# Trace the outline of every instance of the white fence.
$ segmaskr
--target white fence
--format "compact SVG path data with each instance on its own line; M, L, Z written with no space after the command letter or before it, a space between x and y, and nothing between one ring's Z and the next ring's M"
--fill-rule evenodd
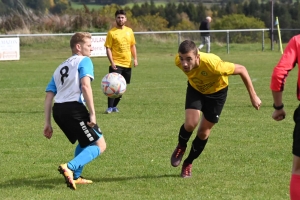
M218 30L200 31L202 32L210 32L211 34L218 33L222 33L226 34L226 46L227 52L229 55L230 49L230 36L237 33L246 32L260 32L261 34L261 39L257 38L258 42L260 39L261 43L261 50L264 51L265 49L265 42L266 34L270 34L272 30L268 29L235 29L233 30ZM197 33L197 37L199 38L199 33L201 32L198 30L183 30L181 31L156 31L138 32L134 32L135 35L144 34L176 34L177 36L178 44L180 44L182 40L184 34L188 34ZM8 38L13 37L17 38L26 37L33 37L62 36L70 36L74 34L75 33L53 33L49 34L16 34L4 35L0 35L0 38ZM93 33L90 33L94 36L106 36L107 32L101 32L95 33L97 32ZM300 29L281 29L281 31L298 31L298 33ZM273 49L273 42L270 42L271 46L272 51ZM277 33L277 29L276 31L275 29L273 33Z

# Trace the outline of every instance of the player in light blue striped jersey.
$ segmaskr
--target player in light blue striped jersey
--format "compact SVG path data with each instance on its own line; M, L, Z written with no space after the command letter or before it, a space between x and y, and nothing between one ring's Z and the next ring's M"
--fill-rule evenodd
M94 78L94 68L90 57L92 49L91 44L91 33L79 32L71 36L70 45L72 52L72 56L60 64L54 72L53 76L46 89L45 106L45 115L44 136L49 139L52 137L53 131L51 123L51 107L53 111L53 118L56 123L64 133L70 142L74 145L78 140L78 144L75 149L75 155L73 159L67 163L59 165L58 170L64 177L68 187L75 190L77 184L93 183L91 180L84 179L81 175L84 166L105 151L106 147L106 143L102 133L96 122L96 114L95 112L91 82Z

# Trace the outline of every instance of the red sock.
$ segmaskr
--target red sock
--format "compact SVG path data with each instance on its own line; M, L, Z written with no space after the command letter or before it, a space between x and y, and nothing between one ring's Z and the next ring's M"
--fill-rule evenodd
M300 200L300 175L296 174L292 174L290 182L290 199L293 200Z

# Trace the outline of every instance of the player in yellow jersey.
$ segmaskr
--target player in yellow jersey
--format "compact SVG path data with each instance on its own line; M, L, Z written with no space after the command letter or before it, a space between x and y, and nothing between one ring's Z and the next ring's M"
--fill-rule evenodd
M131 76L131 62L133 56L134 64L133 62L135 68L138 64L137 57L137 53L135 43L136 45L134 34L131 28L125 26L125 22L127 21L126 14L124 10L117 10L115 14L116 26L109 31L107 35L105 44L107 56L110 63L109 69L109 73L116 72L122 75L125 79L127 84L130 84ZM106 111L107 114L114 112L119 112L117 106L122 96L116 99L112 98L108 98L108 107Z
M192 147L188 156L184 161L182 167L181 174L182 178L191 177L192 162L201 154L205 147L212 128L219 119L226 100L228 87L228 75L240 75L248 91L252 105L258 110L260 108L261 102L255 91L247 69L241 65L223 61L217 56L213 54L199 52L195 43L190 40L185 40L180 44L175 61L176 66L186 74L188 78L188 82L185 105L185 123L181 126L178 137L178 144L171 157L171 165L175 167L179 166L186 149L188 140L200 121L200 124L195 138L192 143ZM200 112L202 112L202 116L200 120Z

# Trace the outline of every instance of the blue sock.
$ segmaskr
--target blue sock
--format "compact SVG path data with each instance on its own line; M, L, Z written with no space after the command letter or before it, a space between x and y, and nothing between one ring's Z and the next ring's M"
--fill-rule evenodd
M81 167L80 167L74 171L74 179L75 179L79 178L83 170L83 166ZM74 158L81 153L84 149L85 148L83 148L78 144L75 149Z
M78 144L75 149L74 156L75 157L81 153L83 149L84 151L84 148L83 148Z
M83 148L77 146L75 152L75 154L79 152L80 152L78 155L77 154L73 160L72 160L67 164L68 168L74 171L74 179L77 179L80 175L84 166L85 165L93 160L100 155L100 149L98 146L94 145L90 146ZM80 149L82 149L81 152L80 151Z

